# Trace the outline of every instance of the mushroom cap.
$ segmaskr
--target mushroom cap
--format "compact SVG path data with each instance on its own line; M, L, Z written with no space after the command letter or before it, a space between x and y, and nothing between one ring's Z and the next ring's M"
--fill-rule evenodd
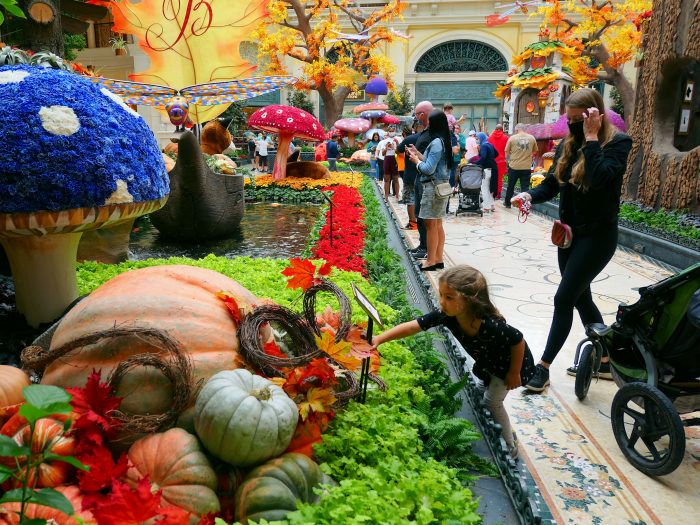
M370 80L366 85L365 92L372 95L384 95L388 93L388 88L386 80L380 77L375 77Z
M363 118L347 118L345 119L341 119L335 122L334 127L340 130L357 134L366 132L370 127L371 123L367 120Z
M31 214L45 211L54 213L63 210L90 209L89 215L94 215L99 207L123 204L136 208L147 202L164 200L169 191L169 181L160 150L153 134L143 119L117 96L82 76L66 71L27 65L0 67L0 97L3 107L12 108L0 117L0 136L2 140L2 154L0 158L0 214ZM0 223L11 219L0 216Z
M380 120L381 123L392 125L400 124L401 120L397 117L393 115L387 114L385 114Z
M269 105L254 112L248 119L248 125L253 128L274 133L292 132L294 136L304 140L316 141L324 140L325 134L323 126L313 115L301 109L295 107L283 105Z
M363 119L367 119L380 118L385 116L386 112L385 111L375 110L372 110L368 111L363 111L360 115Z
M357 106L353 108L353 113L359 114L365 111L376 110L384 110L384 111L388 109L388 105L383 103L377 102L369 102L371 103L362 104Z

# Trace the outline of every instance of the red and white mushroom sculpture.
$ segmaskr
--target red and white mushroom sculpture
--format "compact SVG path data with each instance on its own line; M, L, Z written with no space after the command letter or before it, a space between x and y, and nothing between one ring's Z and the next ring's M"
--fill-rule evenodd
M359 114L365 111L371 111L376 110L385 111L389 109L388 105L383 103L374 101L375 102L371 102L359 105L353 108L353 113Z
M389 125L396 125L401 123L400 119L394 115L386 114L384 116L380 118L378 122Z
M348 136L348 145L352 147L354 144L355 135L365 133L370 127L370 121L362 118L347 118L345 119L341 119L335 122L334 127L339 130L347 132Z
M279 180L286 177L287 159L292 138L297 137L303 140L316 141L323 141L325 134L322 124L311 114L298 108L282 105L270 105L254 112L248 119L248 125L252 128L278 134L278 144L276 158L272 175L274 180Z

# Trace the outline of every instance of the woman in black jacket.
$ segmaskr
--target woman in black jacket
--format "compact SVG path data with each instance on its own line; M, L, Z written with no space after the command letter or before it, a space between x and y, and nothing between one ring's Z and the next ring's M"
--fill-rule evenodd
M558 248L558 262L562 278L554 298L554 314L545 350L533 377L526 386L530 391L541 392L549 383L549 367L566 340L571 329L575 306L584 325L603 322L600 312L593 301L590 284L613 257L617 244L618 232L617 228L622 182L627 160L632 144L630 137L617 131L606 119L603 98L596 90L585 88L573 92L566 101L566 112L570 132L557 148L553 163L544 181L537 187L514 197L511 202L518 206L523 199L537 204L559 196L559 219L573 230L573 242L569 248ZM601 367L601 375L605 377L605 368L609 364L605 363Z

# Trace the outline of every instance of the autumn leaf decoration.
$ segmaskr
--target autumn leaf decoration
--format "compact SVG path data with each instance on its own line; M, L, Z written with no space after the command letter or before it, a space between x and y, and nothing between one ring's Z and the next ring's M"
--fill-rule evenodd
M140 46L150 59L148 69L129 76L134 81L168 86L175 89L210 82L249 78L256 68L242 57L240 51L241 43L249 37L250 32L268 16L267 9L268 0L230 0L225 2L181 0L88 0L88 2L109 7L114 18L113 32L132 34L138 37ZM189 116L196 122L201 123L213 119L227 109L228 104L208 106L191 105Z
M353 348L351 343L345 340L336 342L334 336L331 331L323 330L321 337L315 336L315 340L318 348L328 355L335 362L351 371L359 371L361 364L361 359L353 352Z
M229 292L224 291L220 291L216 293L217 297L223 301L231 316L235 322L237 326L241 324L242 319L247 315L248 311L244 308L240 307L237 302L235 297Z
M318 270L311 260L307 259L294 258L290 260L290 266L284 269L281 273L290 278L287 283L287 288L300 288L305 291L322 281L321 277L329 275L333 267L328 263L324 263Z

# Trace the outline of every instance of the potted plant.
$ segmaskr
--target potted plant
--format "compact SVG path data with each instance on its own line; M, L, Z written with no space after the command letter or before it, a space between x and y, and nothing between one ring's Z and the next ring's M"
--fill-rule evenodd
M122 36L118 36L110 38L109 42L111 46L114 50L116 55L118 56L126 54L126 45L127 43Z

